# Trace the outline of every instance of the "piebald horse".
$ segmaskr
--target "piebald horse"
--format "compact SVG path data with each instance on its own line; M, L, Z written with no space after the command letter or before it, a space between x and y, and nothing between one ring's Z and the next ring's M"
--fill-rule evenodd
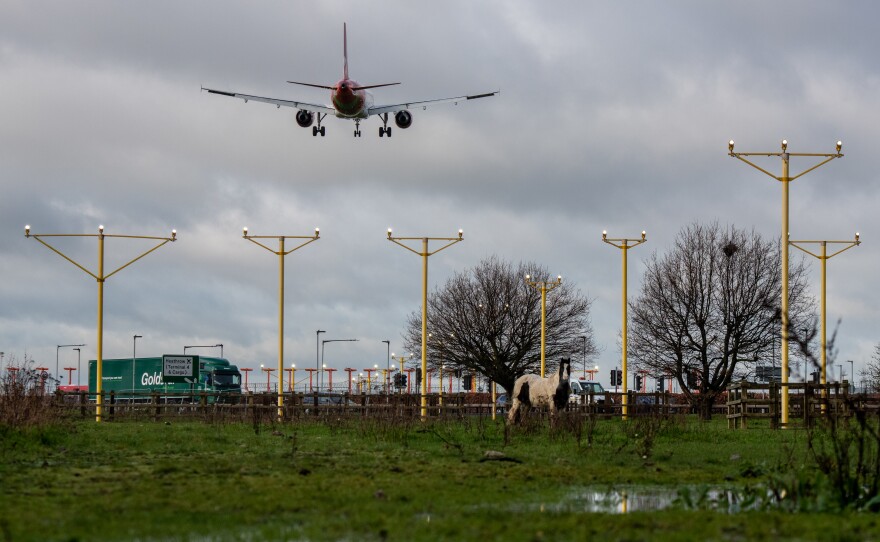
M570 393L569 379L570 375L570 360L564 358L560 363L559 371L546 378L533 374L524 375L516 380L512 394L513 404L508 414L507 423L513 424L518 422L522 414L522 408L527 412L532 407L542 408L549 407L551 422L557 417L559 409L564 409L568 401Z

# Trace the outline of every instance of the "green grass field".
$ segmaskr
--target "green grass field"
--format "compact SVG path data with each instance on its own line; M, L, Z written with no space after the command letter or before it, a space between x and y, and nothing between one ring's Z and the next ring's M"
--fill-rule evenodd
M684 418L664 423L602 420L593 427L572 421L558 431L536 422L506 434L502 422L483 418L430 422L333 418L321 421L256 427L249 424L119 422L115 423L73 422L24 430L0 428L0 540L403 540L880 540L880 517L872 513L824 509L821 502L784 506L766 506L743 512L715 511L704 497L708 488L758 488L761 493L779 472L809 472L802 431L728 430L722 420L707 424ZM579 495L614 490L689 494L694 502L658 511L591 513ZM504 457L486 460L488 450L502 452Z

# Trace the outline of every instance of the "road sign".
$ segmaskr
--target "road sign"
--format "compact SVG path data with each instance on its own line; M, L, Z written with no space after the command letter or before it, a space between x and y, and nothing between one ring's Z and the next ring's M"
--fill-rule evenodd
M179 382L194 384L198 383L199 369L199 355L188 356L174 355L163 355L163 381L170 383Z

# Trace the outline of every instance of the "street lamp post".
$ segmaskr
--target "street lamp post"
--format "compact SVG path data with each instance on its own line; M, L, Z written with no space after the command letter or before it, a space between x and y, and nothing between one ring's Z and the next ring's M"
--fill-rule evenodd
M27 238L32 237L45 246L95 279L98 285L97 316L96 381L96 403L95 408L96 422L101 422L103 401L102 394L103 359L103 289L105 281L118 272L144 257L167 243L176 241L176 230L172 230L171 237L162 237L119 235L105 235L103 225L99 225L98 234L31 234L29 225L25 225L25 234ZM109 273L104 272L104 244L105 238L120 238L143 239L160 241L157 245L148 250ZM98 242L98 264L97 271L93 273L42 239L50 237L96 237Z
M277 399L277 414L279 421L283 418L283 397L284 389L283 385L284 375L283 359L284 349L284 260L285 256L319 239L319 228L316 227L312 236L254 236L248 234L248 228L244 226L242 237L247 240L265 249L278 257L279 265L278 274L279 280L278 299L278 323L279 327L278 336L278 374L279 381ZM256 239L271 239L278 238L278 250L273 250ZM285 249L285 239L305 240L290 250Z
M359 339L326 339L321 341L320 362L323 369L327 372L326 366L324 363L324 346L326 343L339 342L357 342ZM323 384L323 372L318 376L321 380L319 387L319 391ZM331 372L330 377L331 389L332 387L332 374Z
M857 232L853 241L789 241L790 245L820 260L821 264L821 364L820 382L824 386L827 382L826 376L827 332L826 305L826 268L827 260L843 252L860 244L859 233ZM827 256L827 244L841 244L845 246L839 250ZM819 244L821 248L820 254L816 254L802 246L808 244ZM827 395L827 390L823 388L822 393L823 397Z
M847 360L847 361L851 366L851 370L850 377L852 385L854 386L855 384L854 364L853 360ZM854 387L853 390L855 389Z
M390 348L390 340L383 340L382 342L386 344L387 348L387 350L386 369L390 368L390 361L391 357ZM387 394L387 387L386 389L386 396Z
M463 230L459 229L458 237L448 238L414 237L393 237L391 228L387 229L387 239L392 242L421 257L423 262L422 275L422 313L421 322L422 326L421 341L421 369L424 376L427 371L427 306L428 272L428 258L433 255L463 240ZM421 384L421 402L420 417L422 421L427 420L427 379L423 378ZM429 244L431 240L445 242L441 247L433 251L429 251ZM412 248L405 243L407 241L421 241L421 251Z
M586 368L586 345L587 337L585 336L581 336L582 344L582 352L583 356L582 365L584 374L584 378L586 378L587 369Z
M86 345L84 344L67 344L63 345L56 345L56 370L55 375L57 379L60 370L59 367L59 352L60 348L65 347L81 347Z
M188 349L195 348L221 348L221 359L223 356L223 349L222 351L223 345L221 344L216 344L214 345L187 345L183 347L184 355L186 354L186 350Z
M789 186L790 182L826 164L834 159L843 157L841 140L836 143L836 153L789 153L787 150L788 140L781 140L781 152L775 153L742 153L734 152L734 140L728 142L729 156L736 158L782 183L781 277L782 281L781 290L781 372L782 386L781 427L787 427L789 414L788 364L789 286L788 244L789 238ZM751 156L780 157L782 161L782 176L776 176L746 158ZM797 175L791 176L789 170L789 161L792 156L819 158L819 163L810 167Z
M531 281L531 275L527 274L525 277L526 284L539 290L541 294L541 336L540 359L540 377L545 378L545 361L546 339L546 300L547 292L561 286L562 282L562 278L560 274L555 281Z
M134 334L133 337L133 344L132 367L132 401L134 401L135 382L136 350L136 342L138 338L144 338L140 335Z
M628 324L627 315L627 258L628 250L634 247L646 242L646 232L643 230L641 234L641 238L635 239L625 238L611 239L607 238L607 231L602 232L602 241L621 250L622 256L622 364L622 419L627 419L628 411L628 399L627 395L628 387L627 362L627 328Z
M314 370L320 376L321 351L320 344L320 336L322 333L326 333L326 331L320 329L316 331L316 366ZM312 390L312 379L313 373L310 372L310 393Z

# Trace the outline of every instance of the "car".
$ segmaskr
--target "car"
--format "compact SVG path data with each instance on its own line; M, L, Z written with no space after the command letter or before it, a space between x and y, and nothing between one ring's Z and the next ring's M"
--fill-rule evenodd
M505 414L510 405L508 404L507 393L502 393L497 395L495 403L496 413L499 414Z
M588 404L592 403L599 404L604 404L606 400L606 392L599 382L578 379L576 380L570 380L571 394L569 398L569 403L582 404Z

